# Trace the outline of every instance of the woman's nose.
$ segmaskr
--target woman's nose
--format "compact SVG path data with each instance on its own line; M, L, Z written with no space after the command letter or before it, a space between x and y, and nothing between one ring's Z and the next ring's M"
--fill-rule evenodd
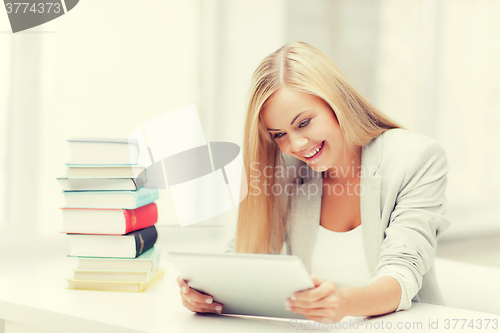
M300 152L306 149L309 142L308 138L297 136L295 137L291 137L291 148L292 152Z

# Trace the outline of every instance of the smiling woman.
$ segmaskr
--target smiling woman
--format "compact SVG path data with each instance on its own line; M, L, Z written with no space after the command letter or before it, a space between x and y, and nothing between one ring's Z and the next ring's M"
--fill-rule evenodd
M303 162L317 172L338 169L354 168L361 165L361 147L388 129L401 127L377 110L356 91L342 74L324 54L306 43L297 42L288 44L265 58L254 73L252 80L245 130L244 157L246 166L252 166L252 171L248 176L254 187L259 187L265 194L267 188L282 188L292 180L288 178L266 177L261 170L269 166L275 169L287 164L282 154L291 156ZM289 209L288 196L250 196L240 204L236 244L236 251L255 253L279 253L283 245L286 232L285 228ZM321 150L315 155L311 155L319 146ZM334 180L329 176L328 181Z
M320 323L325 319L337 322L345 316L372 316L411 308L411 301L444 304L435 275L434 260L438 237L451 224L444 213L445 193L448 169L445 152L437 142L425 136L405 130L376 109L359 94L324 54L308 44L298 42L286 45L263 60L254 73L247 112L243 152L248 184L253 187L246 199L240 203L236 236L228 245L227 252L282 254L285 247L286 254L298 256L312 275L315 288L295 293L283 304L287 309ZM189 290L186 282L179 277L179 285L188 291L181 294L186 306L193 311L206 312L216 311L211 296ZM206 296L210 299L210 305L200 303ZM300 170L290 173L289 166Z

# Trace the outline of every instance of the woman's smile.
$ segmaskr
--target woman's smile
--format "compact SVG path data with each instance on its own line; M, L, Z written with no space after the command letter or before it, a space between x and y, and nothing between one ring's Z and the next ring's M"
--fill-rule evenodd
M322 154L325 141L322 141L319 145L305 154L302 154L302 155L306 160L308 162L313 163L318 159L319 159Z

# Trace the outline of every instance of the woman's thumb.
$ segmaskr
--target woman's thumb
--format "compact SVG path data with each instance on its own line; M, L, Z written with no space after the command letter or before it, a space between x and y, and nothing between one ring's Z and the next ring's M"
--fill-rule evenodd
M313 274L311 275L311 279L312 279L315 286L316 287L318 287L320 284L320 282L317 277Z

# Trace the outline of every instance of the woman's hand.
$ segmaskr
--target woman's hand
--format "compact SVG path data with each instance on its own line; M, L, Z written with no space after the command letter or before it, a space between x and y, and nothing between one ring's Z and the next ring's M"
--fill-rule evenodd
M181 278L182 277L178 275L177 282L180 288L180 294L182 298L182 303L185 307L191 311L195 312L206 313L213 313L220 314L223 308L222 304L220 304L213 302L213 297L209 295L203 294L189 287L186 281Z
M285 303L287 310L304 315L307 319L316 321L321 323L325 319L333 322L337 322L347 315L347 299L343 289L339 288L334 282L317 278L313 275L310 275L315 285L315 288L300 292L294 293L295 300L289 298Z

